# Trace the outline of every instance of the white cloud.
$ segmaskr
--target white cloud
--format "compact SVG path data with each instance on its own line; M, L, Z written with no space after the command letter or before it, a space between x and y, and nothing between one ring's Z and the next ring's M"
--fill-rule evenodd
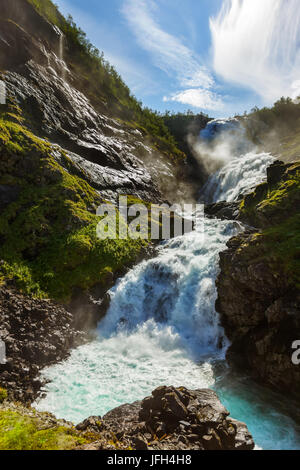
M210 90L200 89L195 89L191 88L174 94L169 97L163 97L164 102L171 101L175 101L184 104L196 107L203 109L212 110L223 110L224 106L222 99L215 93L211 92Z
M179 87L183 88L188 87L188 89L175 93L169 98L165 97L163 101L176 101L193 106L206 109L216 109L217 104L220 109L221 97L209 91L214 85L214 79L211 73L196 54L178 38L162 29L155 18L157 16L157 5L151 0L125 0L122 8L122 12L135 36L139 45L151 55L154 65L162 70L169 75L175 78L175 84Z
M295 97L300 94L300 15L299 0L224 0L222 9L217 17L209 19L212 36L214 65L215 72L221 75L225 80L250 87L263 97L264 101L270 103L283 95Z
M213 84L213 79L209 71L200 62L193 52L176 37L163 30L155 20L155 15L157 8L152 0L125 0L122 9L123 14L134 33L140 46L150 53L156 66L168 74L176 74L181 86L185 86L192 81L197 86L202 86L206 88Z

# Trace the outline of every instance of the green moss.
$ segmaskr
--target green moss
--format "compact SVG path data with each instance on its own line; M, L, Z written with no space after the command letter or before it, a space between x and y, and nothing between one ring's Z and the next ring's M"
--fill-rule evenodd
M0 412L0 450L69 450L87 443L91 441L83 437L73 428L69 428L61 426L50 427L47 429L41 429L41 423L37 420L12 411L6 410Z
M108 271L115 272L134 260L146 243L141 240L99 240L96 235L96 226L100 219L96 215L96 208L101 201L99 194L77 175L72 173L72 163L63 152L61 158L68 161L70 174L54 159L52 146L47 142L38 138L21 125L0 117L0 153L3 162L0 172L0 184L10 184L20 189L20 194L16 201L7 206L0 216L0 236L2 242L0 246L0 280L13 279L24 292L40 297L49 297L61 300L69 299L74 287L88 288L106 279Z
M263 232L263 241L267 250L267 255L269 263L275 270L277 266L280 266L287 277L289 284L294 285L300 290L300 214L290 218L282 223L268 229Z
M245 197L242 202L240 208L241 216L251 221L255 225L261 226L262 225L267 226L282 222L288 217L297 213L300 202L300 161L289 165L279 182L275 183L264 183L258 186L253 193Z
M286 276L287 283L300 289L300 217L299 213L300 201L300 161L287 166L280 180L276 183L264 183L256 188L253 193L245 197L241 204L240 211L242 218L263 230L254 237L248 247L244 247L251 258L259 256L261 261L271 266L273 271Z
M7 391L4 389L0 387L0 403L1 403L7 399L8 395Z

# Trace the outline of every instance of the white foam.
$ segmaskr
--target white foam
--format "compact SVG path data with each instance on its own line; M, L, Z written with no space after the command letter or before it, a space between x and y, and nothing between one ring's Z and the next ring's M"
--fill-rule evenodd
M48 410L61 417L77 422L85 418L90 414L103 414L110 409L123 403L141 399L161 384L183 385L193 388L210 387L215 384L210 359L223 358L227 342L214 306L217 295L215 285L215 279L218 272L218 253L225 248L227 239L238 230L236 224L213 220L207 220L204 244L201 235L195 232L173 240L163 246L157 258L143 262L128 273L111 292L112 298L110 309L98 329L99 339L72 352L71 357L64 363L45 369L43 374L50 382L46 387L47 396L35 406L40 410Z
M201 193L201 199L205 202L209 203L223 201L233 202L237 200L241 194L246 194L256 187L258 185L266 180L266 174L267 168L271 165L275 158L269 153L260 153L250 152L243 155L237 156L232 158L229 163L224 166L209 178Z

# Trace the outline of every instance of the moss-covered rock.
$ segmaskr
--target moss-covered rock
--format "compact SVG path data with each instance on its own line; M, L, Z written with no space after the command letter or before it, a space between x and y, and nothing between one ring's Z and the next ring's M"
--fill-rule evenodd
M101 201L99 194L85 181L66 169L71 163L64 151L56 149L48 142L35 136L23 125L12 120L6 111L0 118L0 153L1 157L0 184L7 185L18 188L19 192L17 200L8 205L0 214L0 235L1 239L0 254L1 263L0 276L2 280L13 279L24 292L37 296L65 300L70 298L73 288L77 286L86 289L106 278L108 271L113 273L134 260L146 244L140 240L101 240L96 237L96 226L100 219L96 215L96 209ZM66 161L65 168L57 161ZM58 160L56 152L60 153Z
M77 431L72 423L57 420L54 416L48 413L40 413L32 408L27 408L15 403L7 403L0 406L0 450L71 450L79 446L85 445L96 440L97 436L92 433L86 433Z
M240 213L240 218L250 224L262 229L257 236L259 237L259 244L263 249L262 259L267 263L274 272L282 270L290 285L300 287L300 162L296 162L288 164L284 164L280 162L275 162L268 170L268 181L258 186L254 192L244 198L241 204Z
M257 187L254 192L246 196L241 204L241 218L249 222L254 226L263 227L274 226L281 223L289 217L291 217L299 212L300 202L300 162L296 162L289 164L283 164L277 160L268 170L268 180Z

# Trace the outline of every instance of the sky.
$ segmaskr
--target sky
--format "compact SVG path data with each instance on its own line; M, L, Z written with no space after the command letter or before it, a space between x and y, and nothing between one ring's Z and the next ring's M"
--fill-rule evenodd
M105 57L118 71L135 96L146 106L162 112L166 110L204 112L213 117L228 117L248 111L257 106L271 105L282 96L296 97L300 95L300 15L299 0L99 0L54 0L64 15L71 14L75 22L86 32L89 39L99 50L104 52Z

